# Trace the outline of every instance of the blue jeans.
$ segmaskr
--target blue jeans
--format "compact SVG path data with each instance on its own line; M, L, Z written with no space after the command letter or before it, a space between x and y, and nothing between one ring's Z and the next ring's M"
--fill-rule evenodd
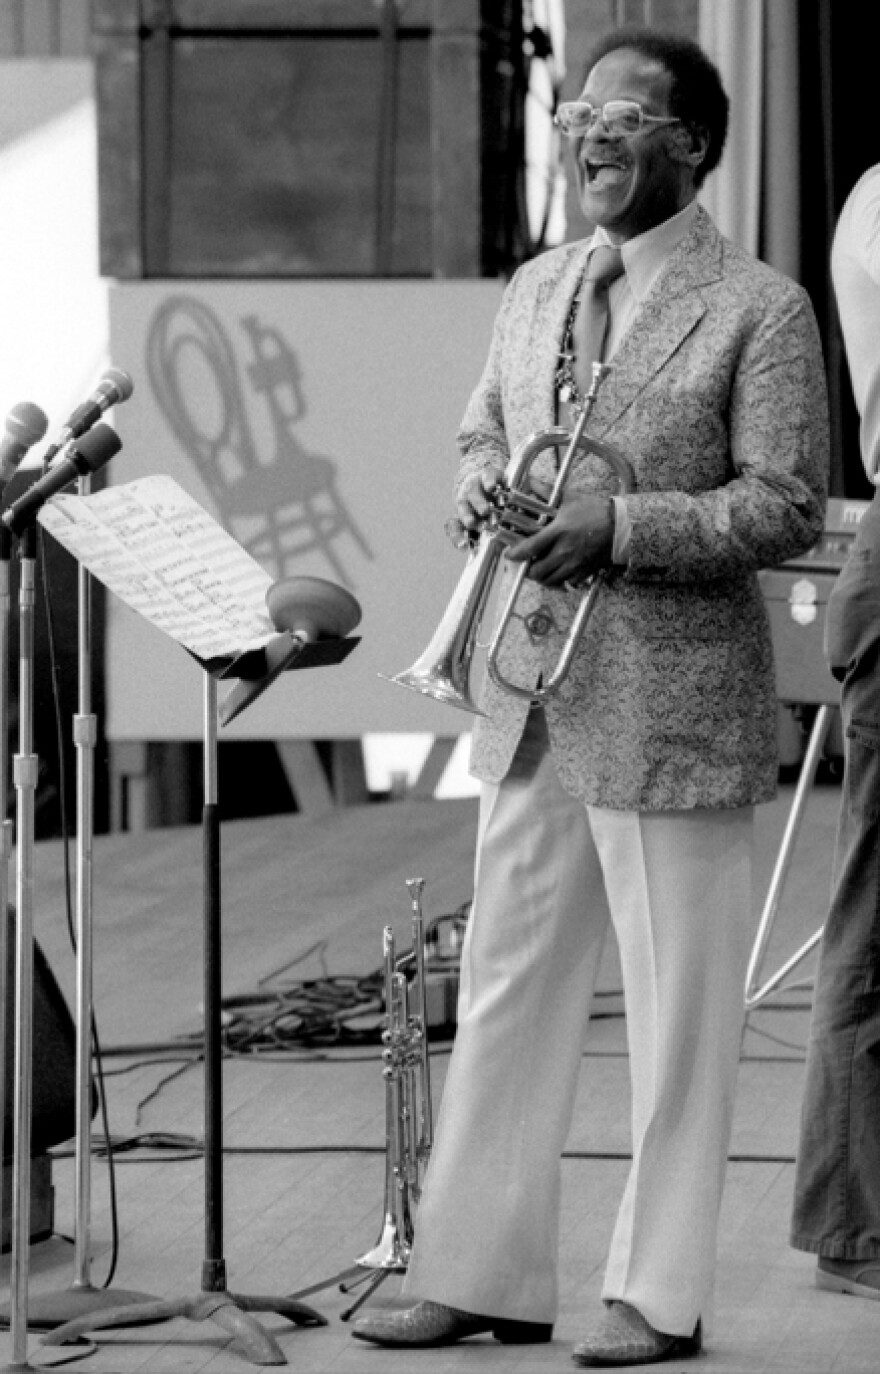
M880 1257L880 494L865 513L849 557L830 595L826 625L825 653L832 672L842 683L841 710L845 736L845 770L832 882L831 905L821 946L812 1010L791 1232L792 1246L836 1259L866 1259Z

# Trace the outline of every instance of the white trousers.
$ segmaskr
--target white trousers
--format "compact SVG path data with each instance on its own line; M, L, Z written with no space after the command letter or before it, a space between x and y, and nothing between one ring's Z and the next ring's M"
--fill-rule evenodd
M403 1293L483 1314L549 1323L556 1318L560 1159L568 1135L597 973L610 917L618 939L625 996L632 1093L632 1164L611 1242L602 1297L628 1301L661 1331L689 1335L711 1301L718 1219L729 1139L742 1029L744 980L753 938L751 871L753 809L632 814L584 806L560 787L538 712L510 771L501 784L484 786L481 803L474 901L463 950L458 1028L438 1116L436 1138L415 1225L415 1241Z

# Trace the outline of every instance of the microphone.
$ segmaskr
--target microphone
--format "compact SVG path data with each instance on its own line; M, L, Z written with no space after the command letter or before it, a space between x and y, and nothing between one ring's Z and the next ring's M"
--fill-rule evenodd
M74 481L77 477L98 471L121 449L122 443L115 431L105 424L98 424L78 442L70 442L65 451L65 456L28 488L26 492L9 506L2 516L2 521L13 534L20 535L35 518L39 511L51 497Z
M41 408L29 402L22 402L13 407L7 416L5 432L0 442L0 491L11 478L15 469L29 449L43 438L48 428L48 419Z
M110 368L104 374L89 397L73 411L57 438L50 446L44 457L44 463L48 464L63 447L89 430L107 409L128 399L133 391L133 382L129 374L119 368Z

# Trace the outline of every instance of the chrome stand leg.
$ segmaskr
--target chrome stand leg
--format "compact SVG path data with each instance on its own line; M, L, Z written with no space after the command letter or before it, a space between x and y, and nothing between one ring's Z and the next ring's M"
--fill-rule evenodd
M778 989L788 975L811 951L821 938L824 927L820 927L778 970L761 985L757 986L770 935L778 913L785 882L788 874L806 806L826 739L832 722L835 707L824 703L817 712L796 787L795 795L778 854L747 971L745 990L745 1006L747 1011L754 1009L772 992Z

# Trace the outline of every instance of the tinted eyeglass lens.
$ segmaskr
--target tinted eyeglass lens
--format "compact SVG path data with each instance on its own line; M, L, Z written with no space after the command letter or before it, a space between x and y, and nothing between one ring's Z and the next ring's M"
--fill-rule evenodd
M600 112L591 103L582 101L564 103L557 109L556 122L566 136L583 136L589 131Z
M564 132L571 136L582 136L588 133L598 118L611 135L626 136L639 132L643 125L641 107L634 101L619 100L608 102L601 110L586 101L568 102L560 106L557 116L557 122Z
M637 133L642 126L642 111L640 106L634 102L624 101L613 101L605 105L603 112L603 121L610 133L620 135L631 135Z

